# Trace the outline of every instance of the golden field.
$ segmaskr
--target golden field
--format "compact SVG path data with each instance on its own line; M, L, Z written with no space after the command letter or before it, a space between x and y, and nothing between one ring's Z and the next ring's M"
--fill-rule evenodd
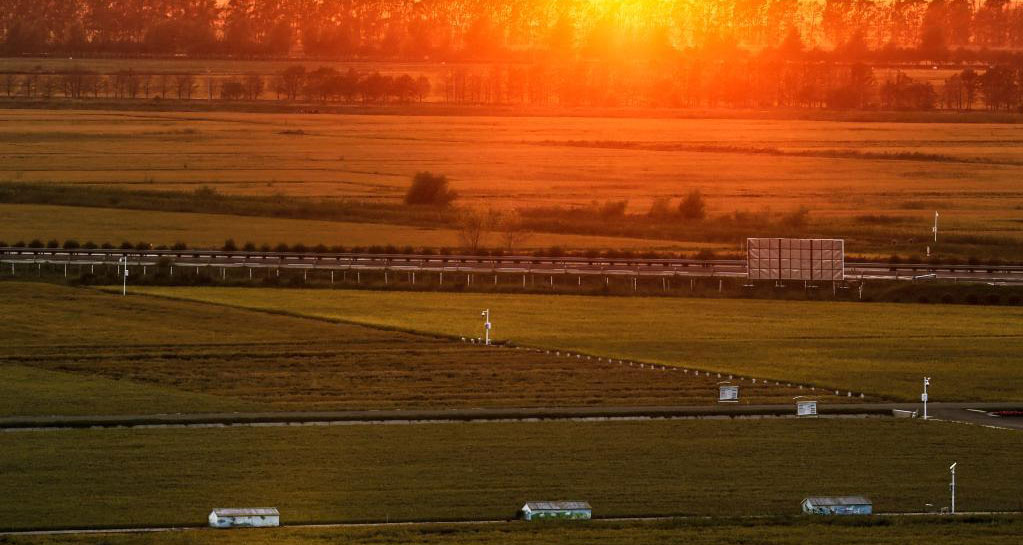
M361 115L8 110L0 112L0 182L35 182L190 192L207 185L222 194L338 198L397 204L415 172L425 170L448 174L463 206L505 208L590 205L595 200L628 200L630 213L645 213L656 198L678 198L693 188L705 193L710 217L738 211L785 213L806 206L818 235L841 236L857 229L879 229L863 216L881 216L892 221L881 237L923 255L934 210L942 211L942 233L1011 241L1023 241L1023 125L1003 123L917 123L760 119L679 119ZM379 244L401 243L404 238L380 232L374 239ZM244 232L252 221L239 219L236 239L256 238ZM29 236L6 223L0 238ZM76 223L53 219L75 238Z

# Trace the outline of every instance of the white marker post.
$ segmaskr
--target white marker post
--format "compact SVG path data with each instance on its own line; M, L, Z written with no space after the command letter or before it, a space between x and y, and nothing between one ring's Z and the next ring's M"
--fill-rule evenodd
M935 211L933 231L934 238L934 242L937 243L938 241L938 232L939 212Z
M482 310L481 315L485 321L484 325L485 335L485 345L491 345L490 336L490 332L492 325L490 321L490 311L491 310L487 309L483 311Z
M956 504L955 505L956 492L955 471L957 466L957 462L954 462L949 468L951 475L951 482L950 486L951 494L951 505L950 510L951 514L955 514Z
M923 419L926 420L928 419L927 403L928 403L928 394L927 390L930 383L930 377L925 377L923 381L923 385L924 389L921 399L923 404Z
M122 296L126 296L126 283L128 275L128 261L127 256L123 256L119 261L123 261L123 277Z

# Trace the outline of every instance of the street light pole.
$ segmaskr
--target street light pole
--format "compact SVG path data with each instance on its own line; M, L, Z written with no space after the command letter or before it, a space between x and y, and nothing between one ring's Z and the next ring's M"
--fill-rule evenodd
M927 403L928 403L928 394L927 390L930 383L930 377L925 377L923 381L923 385L924 389L921 399L923 404L923 419L926 420L928 419Z
M951 482L950 486L951 492L951 509L950 507L951 514L955 514L956 483L955 479L957 462L956 462L951 465L949 469L951 474Z
M490 331L492 325L490 321L490 311L491 310L487 309L481 312L481 316L484 317L485 323L484 322L485 338L485 345L491 345L490 336Z

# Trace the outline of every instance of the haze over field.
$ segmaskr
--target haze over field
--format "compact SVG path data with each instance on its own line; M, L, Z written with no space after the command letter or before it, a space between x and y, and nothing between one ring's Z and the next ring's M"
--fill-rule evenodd
M0 0L0 543L110 545L535 545L851 545L1019 545L1023 524L1023 143L1023 0Z

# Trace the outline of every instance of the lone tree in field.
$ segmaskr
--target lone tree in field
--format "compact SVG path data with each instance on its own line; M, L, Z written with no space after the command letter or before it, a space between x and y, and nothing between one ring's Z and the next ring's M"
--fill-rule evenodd
M417 173L414 177L411 185L405 196L405 203L411 205L426 205L442 207L449 206L457 197L457 193L449 188L449 183L445 175L434 175L426 171Z
M499 215L491 209L484 211L470 209L462 212L459 217L458 226L458 234L463 248L470 254L477 254L485 244L489 234L499 224Z
M679 206L679 212L684 219L691 220L703 220L706 216L706 207L704 198L701 192L697 189L693 189L684 197Z

